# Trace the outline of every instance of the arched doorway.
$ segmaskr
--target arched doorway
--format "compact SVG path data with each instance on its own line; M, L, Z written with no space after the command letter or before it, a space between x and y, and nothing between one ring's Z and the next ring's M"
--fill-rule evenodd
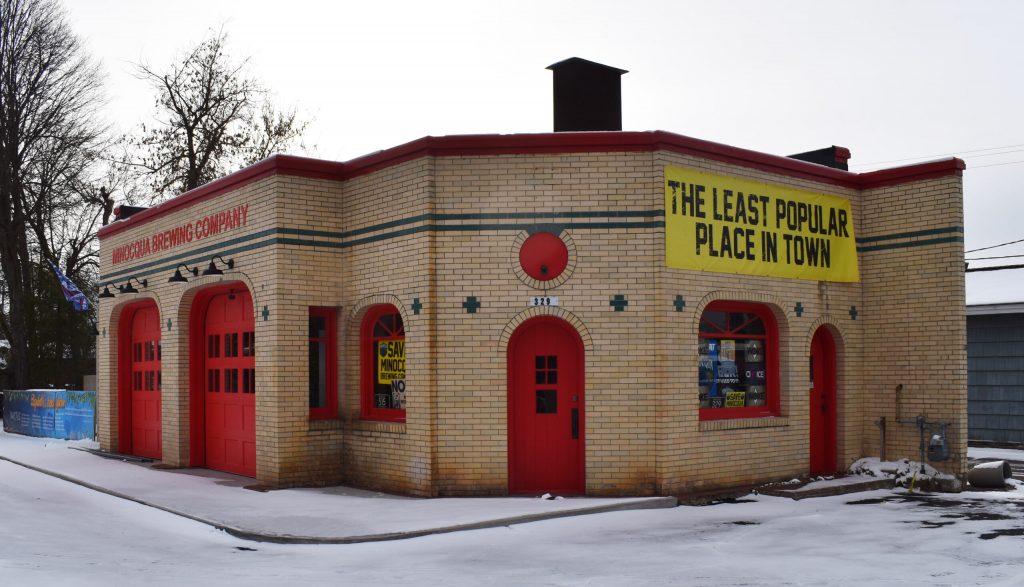
M809 442L810 446L809 471L811 475L831 474L836 472L836 455L837 451L836 428L836 351L835 342L831 333L827 327L822 326L817 329L812 340L810 358L811 379L810 386Z
M119 450L124 453L155 459L162 458L161 389L162 385L161 364L162 354L159 310L152 300L126 306L121 312L119 336L122 346L119 353L120 393L119 429L123 431L120 437Z
M193 304L191 349L192 367L192 464L252 477L256 477L255 356L255 325L251 295L244 285L237 284L204 291Z
M508 349L509 493L516 494L547 492L563 494L581 494L585 492L584 411L584 353L582 340L574 328L564 320L548 316L534 317L520 325L510 338Z

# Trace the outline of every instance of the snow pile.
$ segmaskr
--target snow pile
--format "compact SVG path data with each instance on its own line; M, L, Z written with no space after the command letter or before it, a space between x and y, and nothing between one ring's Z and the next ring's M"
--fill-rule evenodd
M885 478L892 478L897 486L909 487L912 481L917 485L927 481L935 481L941 483L956 483L957 481L954 476L940 472L932 466L908 459L904 459L896 461L882 461L876 457L867 457L854 462L849 469L849 474Z

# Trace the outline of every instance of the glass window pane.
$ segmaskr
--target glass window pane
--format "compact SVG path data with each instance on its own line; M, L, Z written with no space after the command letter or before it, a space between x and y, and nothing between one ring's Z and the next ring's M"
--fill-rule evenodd
M552 414L557 413L557 390L536 390L536 413L541 414Z
M326 376L325 345L317 342L310 342L309 347L309 400L311 408L319 408L325 406Z
M319 316L309 316L309 338L324 338L326 335L326 325L327 321L325 317Z
M716 326L725 326L724 331L714 338L702 336L698 338L698 401L701 409L738 408L764 406L768 405L767 369L766 362L768 340L765 323L757 314L745 312L718 313L707 320L715 312L705 312L701 325L702 332L706 332ZM741 334L742 338L732 338Z
M327 396L330 390L328 389L327 376L328 365L327 358L327 345L326 342L318 345L318 367L317 376L319 395L319 407L325 407L328 405Z
M384 314L378 318L374 328L374 337L385 337L392 334L393 314Z
M753 335L765 333L764 326L760 318L753 314L741 313L730 314L730 332L738 334L749 334Z
M703 333L711 333L727 331L727 313L719 311L705 311L701 318L699 331Z

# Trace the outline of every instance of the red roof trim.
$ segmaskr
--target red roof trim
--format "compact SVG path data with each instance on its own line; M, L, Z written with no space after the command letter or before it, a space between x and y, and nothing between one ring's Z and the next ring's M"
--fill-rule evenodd
M741 166L843 186L856 187L856 174L781 156L772 155L661 131L647 132L579 132L501 135L470 135L435 137L427 137L349 161L344 166L344 179L352 178L424 156L475 156L521 154L545 154L587 152L646 152L662 150L712 159Z
M100 229L97 234L101 239L190 205L209 199L273 175L286 175L325 179L340 179L341 163L309 158L277 154L236 172L184 193L172 199L133 215L128 219L110 224Z
M462 135L438 137L430 136L342 163L284 155L276 155L121 221L109 225L99 230L99 237L104 238L186 206L214 197L272 175L287 175L339 181L361 176L422 157L441 157L599 152L651 152L660 150L714 160L743 167L855 189L868 189L951 175L961 176L966 164L960 159L951 159L859 174L776 155L764 153L662 131L632 132L611 131L497 135Z
M965 162L957 157L942 160L868 172L859 174L860 189L871 189L954 175L962 178L962 173L966 168Z

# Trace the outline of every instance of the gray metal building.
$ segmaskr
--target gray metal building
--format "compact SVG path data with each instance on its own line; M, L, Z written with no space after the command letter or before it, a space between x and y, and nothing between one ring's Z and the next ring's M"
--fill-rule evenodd
M967 306L968 370L968 428L969 440L1024 443L1024 303L1009 303Z

